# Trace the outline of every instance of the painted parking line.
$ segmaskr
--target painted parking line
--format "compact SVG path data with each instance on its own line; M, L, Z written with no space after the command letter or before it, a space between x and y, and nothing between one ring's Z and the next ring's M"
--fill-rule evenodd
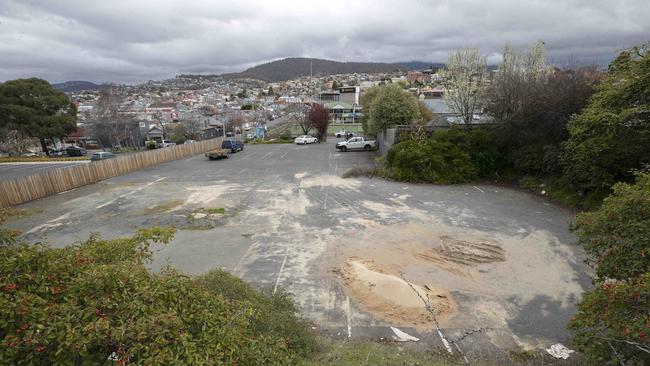
M351 338L352 336L351 315L351 310L350 299L347 295L346 298L346 306L345 306L347 322L347 334L348 338Z
M478 187L477 186L473 186L473 188L474 188L481 192L482 193L484 193L484 191Z
M107 202L96 207L96 209L99 209L109 205L116 202L118 200L127 197L140 191L150 186L167 178L168 177L162 177L152 182L145 184L145 185L134 190L119 196L115 199L108 201Z
M273 294L275 294L277 290L278 286L280 282L281 277L286 263L287 255L285 255L280 268L275 284L273 291Z
M23 234L29 234L34 232L39 231L42 229L50 227L55 227L63 225L61 221L69 217L71 213L67 213L62 215L56 218L50 220L43 224L36 226Z

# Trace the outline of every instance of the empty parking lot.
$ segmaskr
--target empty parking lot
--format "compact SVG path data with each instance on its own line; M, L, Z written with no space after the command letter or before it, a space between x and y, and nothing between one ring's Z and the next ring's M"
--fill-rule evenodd
M22 205L39 212L9 225L25 232L23 237L30 241L45 240L57 246L85 239L93 231L108 237L131 235L138 227L173 225L179 229L171 245L157 247L152 270L168 263L189 274L198 274L220 266L258 286L288 289L294 296L305 314L320 327L344 337L388 336L390 324L437 341L430 331L432 324L404 283L405 278L433 298L441 325L453 336L469 329L490 328L473 338L471 346L481 350L527 346L542 346L566 339L565 325L589 280L580 250L570 245L573 239L567 229L570 214L535 197L505 188L480 185L448 186L418 185L364 178L341 178L342 173L354 167L372 167L375 152L340 153L330 143L311 145L253 145L225 160L210 161L201 156L167 163Z

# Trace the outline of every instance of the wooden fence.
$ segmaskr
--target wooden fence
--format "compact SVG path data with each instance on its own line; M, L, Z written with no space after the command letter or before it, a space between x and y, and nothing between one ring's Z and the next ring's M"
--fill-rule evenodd
M136 153L120 155L116 158L87 163L83 163L73 166L49 170L43 173L13 179L0 182L0 207L4 207L16 205L93 183L130 172L166 162L200 154L220 146L221 139L211 139L193 143Z

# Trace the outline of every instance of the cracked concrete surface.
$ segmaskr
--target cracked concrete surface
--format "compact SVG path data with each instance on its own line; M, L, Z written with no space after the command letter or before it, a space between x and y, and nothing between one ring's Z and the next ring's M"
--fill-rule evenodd
M226 160L210 161L201 156L163 164L23 205L40 210L38 214L7 224L26 233L22 237L29 241L46 241L56 246L84 239L93 231L108 237L128 236L141 226L172 225L180 228L171 245L156 247L153 271L168 263L189 274L200 274L217 267L226 269L259 287L285 288L292 293L306 316L335 335L358 337L390 336L389 326L398 326L428 342L440 343L428 327L378 313L377 299L385 295L378 290L393 288L382 281L402 274L412 283L448 297L455 309L441 323L451 338L470 328L488 327L493 330L475 335L462 342L472 352L498 352L503 349L537 347L565 341L568 335L564 327L591 281L580 250L572 245L573 238L567 229L571 214L538 198L505 188L490 186L447 186L417 185L366 178L339 178L349 168L371 166L374 153L360 152L340 153L331 142L306 146L284 145L250 146ZM364 275L354 281L341 275L352 258L363 263L372 263L373 274L357 268ZM349 285L364 280L362 294ZM347 276L357 273L348 269Z

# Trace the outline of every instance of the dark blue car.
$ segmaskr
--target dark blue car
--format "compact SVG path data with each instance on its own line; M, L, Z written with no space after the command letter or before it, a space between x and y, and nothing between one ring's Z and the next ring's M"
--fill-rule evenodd
M232 153L234 153L238 151L242 151L244 148L244 144L240 141L236 139L224 139L221 146L222 149L230 149Z

